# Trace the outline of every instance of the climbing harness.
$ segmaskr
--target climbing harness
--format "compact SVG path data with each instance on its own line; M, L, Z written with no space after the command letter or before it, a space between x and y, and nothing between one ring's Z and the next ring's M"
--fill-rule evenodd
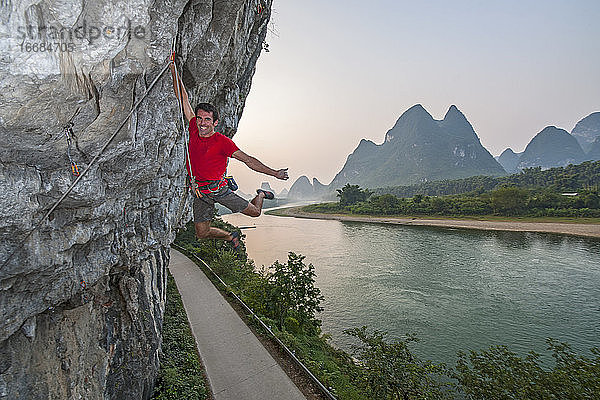
M5 267L17 251L23 246L25 242L42 224L70 193L73 189L88 172L108 147L109 145L116 136L149 93L168 68L169 68L170 62L168 62L148 87L145 92L135 104L134 104L129 113L123 120L89 164L77 177L77 178L64 193L35 225L21 241L19 245L15 246L13 250L2 264L0 270Z
M72 137L74 136L73 131L72 129L74 125L73 122L69 122L63 129L67 140L67 155L70 162L71 168L73 175L78 176L79 174L79 168L77 164L72 158L71 153Z
M222 179L218 180L210 181L211 180L205 181L196 181L198 188L198 189L201 193L210 194L218 192L221 188L227 185L227 184L223 177Z

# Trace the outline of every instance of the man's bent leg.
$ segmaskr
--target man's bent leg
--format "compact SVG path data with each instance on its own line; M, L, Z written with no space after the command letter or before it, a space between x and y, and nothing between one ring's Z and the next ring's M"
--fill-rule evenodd
M242 212L244 214L253 217L257 217L261 215L261 214L263 203L265 196L263 192L259 192L255 197Z
M211 221L205 221L201 222L195 222L195 227L196 235L198 239L212 238L225 240L230 241L233 239L230 233L218 228L212 227L210 225Z
M232 237L230 233L220 229L216 228L210 226L214 211L213 205L214 201L206 196L202 198L194 198L193 208L196 237L199 239L210 238L214 238L232 241Z

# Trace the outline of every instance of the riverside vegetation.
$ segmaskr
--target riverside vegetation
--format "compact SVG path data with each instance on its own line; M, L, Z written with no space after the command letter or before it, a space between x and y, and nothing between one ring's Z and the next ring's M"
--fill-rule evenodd
M177 237L177 242L188 254L195 254L210 264L213 269L259 316L275 333L339 399L454 399L458 398L479 399L595 399L600 398L600 349L591 349L591 357L575 354L568 344L548 339L547 348L551 358L532 352L520 356L504 346L493 346L482 352L471 351L459 353L457 364L453 367L418 358L411 349L411 345L419 339L409 334L402 338L388 339L386 333L364 327L349 329L343 332L357 339L351 355L328 344L328 335L320 331L321 322L317 317L321 309L322 294L314 284L315 270L311 264L306 265L304 257L290 252L286 263L275 262L270 268L257 269L244 253L234 255L222 241L195 239L193 224L189 224ZM216 225L231 230L238 229L219 220ZM181 350L181 353L195 353L195 349ZM169 341L169 332L165 330L165 342ZM179 374L188 375L189 371L182 370ZM260 326L256 324L255 329L260 332Z
M303 212L342 213L372 215L413 215L463 217L468 216L477 216L530 217L537 218L544 217L591 218L591 222L600 222L600 162L587 162L579 165L542 171L539 167L525 170L521 173L499 178L482 176L463 179L424 183L419 185L378 189L374 192L349 184L338 190L339 202L305 206ZM397 196L413 196L408 198Z

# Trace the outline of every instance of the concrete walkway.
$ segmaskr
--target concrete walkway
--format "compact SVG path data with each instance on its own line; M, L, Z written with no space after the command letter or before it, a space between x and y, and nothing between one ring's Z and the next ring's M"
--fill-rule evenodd
M176 281L202 359L215 400L307 400L303 395L205 275L192 261L178 251L171 249L171 256L169 268Z

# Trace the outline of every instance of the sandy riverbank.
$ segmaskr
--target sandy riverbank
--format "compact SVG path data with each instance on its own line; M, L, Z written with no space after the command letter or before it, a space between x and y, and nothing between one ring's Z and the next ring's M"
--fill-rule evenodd
M291 207L274 210L269 214L290 217L320 219L328 219L345 221L385 223L402 225L433 226L450 228L469 229L510 231L554 233L588 237L600 238L600 224L557 223L553 222L534 222L500 221L471 220L439 219L364 216L355 216L339 214L308 213L300 210L302 207Z

